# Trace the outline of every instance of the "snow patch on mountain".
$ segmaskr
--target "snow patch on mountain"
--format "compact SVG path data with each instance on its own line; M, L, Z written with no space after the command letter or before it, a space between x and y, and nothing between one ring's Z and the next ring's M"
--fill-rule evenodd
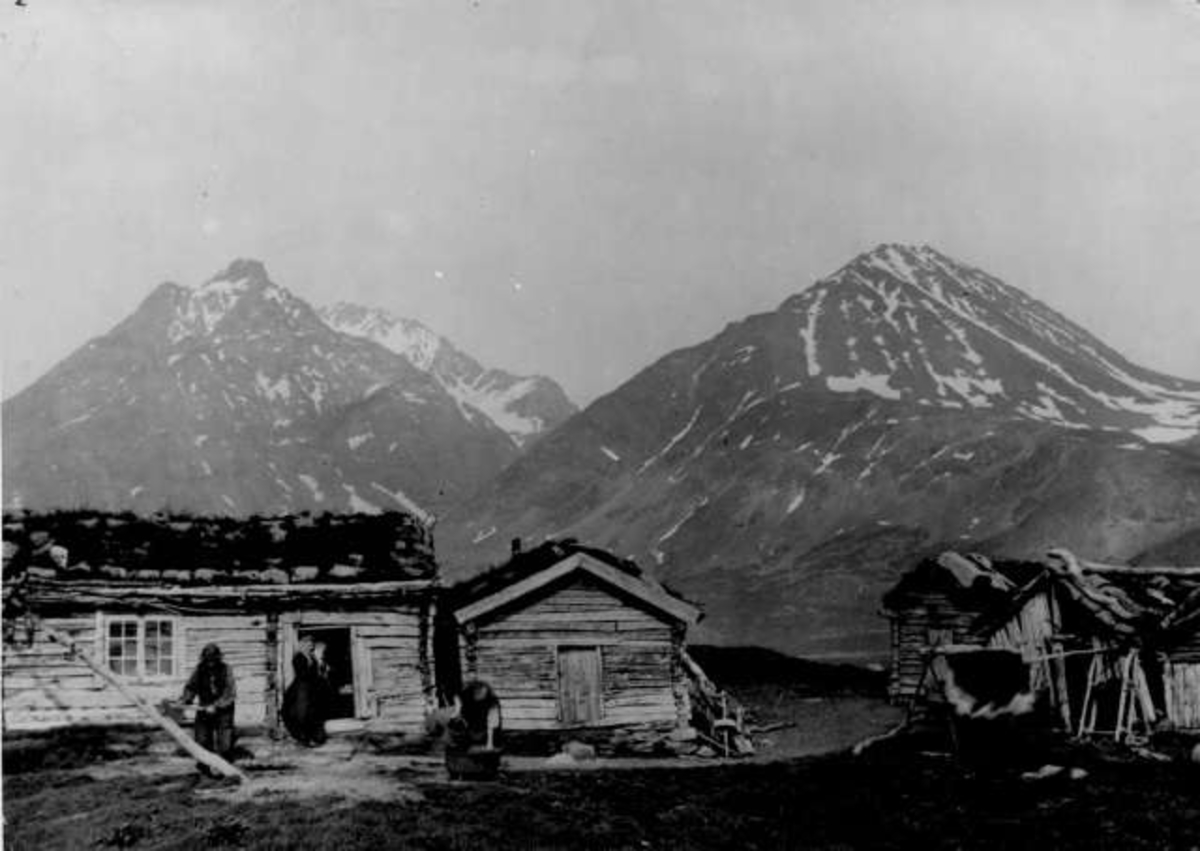
M901 393L889 385L889 375L877 375L860 370L853 376L847 377L830 375L826 376L826 387L834 392L851 393L861 390L865 390L883 398L894 399L901 399Z
M341 487L346 491L348 500L349 508L350 512L375 514L380 513L382 509L377 505L361 497L357 492L356 488L351 485L345 484Z
M297 476L308 488L316 501L321 502L325 501L325 496L319 485L317 479L310 475L306 474L297 474Z
M518 445L543 431L546 426L542 418L523 414L515 411L515 405L533 390L536 383L535 378L524 378L504 389L495 389L457 380L445 385L447 391L462 406L467 406L481 412L500 428L511 436Z
M806 325L799 332L800 336L804 342L807 369L809 377L815 377L821 374L820 363L818 359L818 346L816 336L817 322L821 315L821 304L828 291L822 289L817 291L815 299L808 307L806 317Z
M389 497L399 506L415 516L427 525L434 519L434 515L419 505L399 488L390 489L376 482L372 482L372 487Z
M1134 434L1151 443L1173 443L1183 441L1195 436L1198 431L1194 428L1185 428L1166 426L1154 426L1132 430ZM1136 445L1132 448L1145 448Z
M671 437L665 445L646 459L638 469L637 472L639 474L643 472L656 461L667 453L690 433L696 422L700 414L702 407L697 407L693 412L686 425L681 430Z
M261 394L269 401L289 401L291 394L291 389L289 380L286 375L274 381L269 378L260 371L256 371L255 382Z

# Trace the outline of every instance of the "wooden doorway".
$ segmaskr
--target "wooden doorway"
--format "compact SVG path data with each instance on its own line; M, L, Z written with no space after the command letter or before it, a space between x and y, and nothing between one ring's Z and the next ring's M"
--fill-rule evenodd
M559 703L561 721L566 725L583 726L598 723L601 719L601 667L600 650L596 647L559 647L558 653Z
M311 628L301 627L298 631L298 638L310 637L316 645L324 645L324 654L329 690L327 712L327 721L355 717L355 688L351 650L351 637L349 627L331 627Z

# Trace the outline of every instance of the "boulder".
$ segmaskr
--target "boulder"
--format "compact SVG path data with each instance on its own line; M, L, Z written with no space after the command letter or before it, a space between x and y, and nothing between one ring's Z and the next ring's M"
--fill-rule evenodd
M262 571L262 577L263 581L274 584L288 584L290 580L289 574L284 570L274 567Z
M564 744L561 752L572 760L578 762L596 760L596 751L594 746L584 743L572 740Z
M317 578L320 571L318 567L314 566L298 566L291 569L291 577L293 582L304 582L311 581Z

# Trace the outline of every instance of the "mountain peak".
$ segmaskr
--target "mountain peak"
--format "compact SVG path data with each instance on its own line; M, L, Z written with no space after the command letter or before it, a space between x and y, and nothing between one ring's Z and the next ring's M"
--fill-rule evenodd
M1075 324L1017 288L925 245L884 243L860 255L829 276L784 301L777 314L799 341L801 376L808 384L836 392L868 392L883 398L945 408L986 408L1040 421L1079 428L1104 427L1132 431L1151 439L1181 439L1200 428L1200 387L1138 368Z
M929 275L940 273L954 276L957 269L964 268L962 264L927 244L881 243L872 249L857 256L836 273L832 278L844 280L848 277L861 276L871 277L883 273L905 283L916 284Z
M203 288L215 283L231 282L246 285L265 285L271 283L264 264L260 260L249 258L237 258L231 262L227 268L211 278L200 287Z
M200 284L179 291L180 298L175 306L175 316L168 329L168 339L173 345L186 338L210 334L229 316L244 303L259 306L270 303L270 310L293 319L310 310L285 289L272 282L263 263L257 259L237 258L222 271Z

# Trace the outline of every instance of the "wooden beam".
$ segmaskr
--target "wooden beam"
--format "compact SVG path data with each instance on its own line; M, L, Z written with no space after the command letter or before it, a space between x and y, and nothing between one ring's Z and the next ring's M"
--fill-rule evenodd
M201 763L215 770L224 776L243 781L248 779L244 773L218 755L203 748L176 723L160 713L118 679L114 673L77 646L71 638L44 626L41 629L48 639L63 646L69 655L81 661L116 689Z
M276 598L292 596L314 596L330 595L334 597L378 596L399 592L423 591L436 584L434 580L405 580L355 583L296 583L193 586L95 581L71 581L42 579L29 582L28 597L33 598L39 590L75 593L93 592L102 594L141 597L169 597L222 598L231 597Z
M1200 577L1200 566L1149 566L1111 565L1081 560L1080 564L1085 572L1104 574L1155 576Z

